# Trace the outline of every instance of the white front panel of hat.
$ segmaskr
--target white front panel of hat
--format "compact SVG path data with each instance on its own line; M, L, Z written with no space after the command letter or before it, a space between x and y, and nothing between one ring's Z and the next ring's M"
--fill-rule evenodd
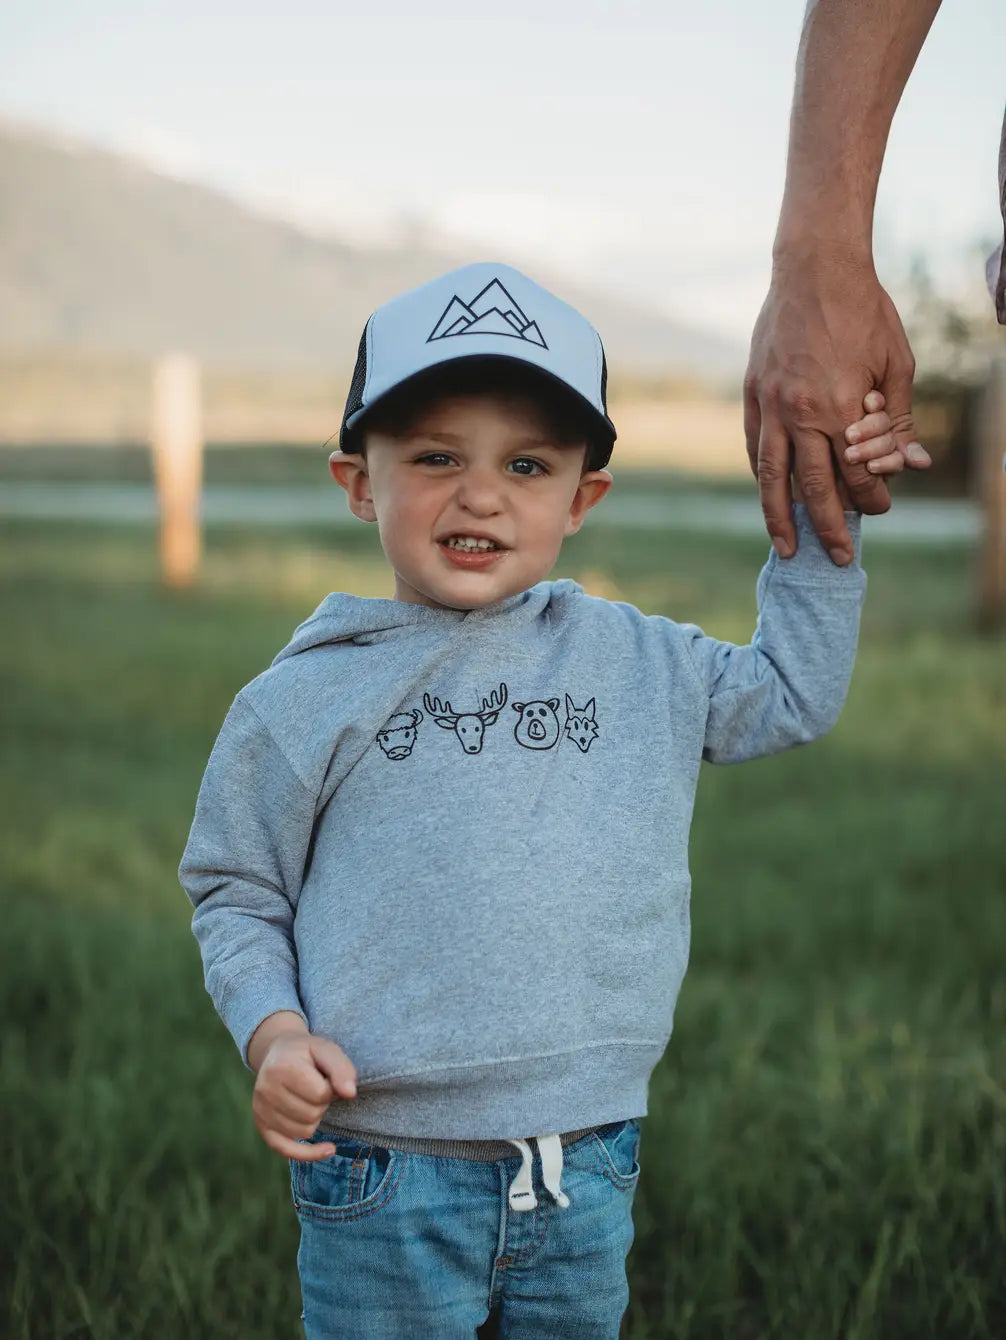
M436 364L461 357L490 354L525 360L560 377L603 413L600 396L602 353L597 333L577 311L513 268L500 264L480 263L455 270L388 303L376 313L369 327L368 372L363 404L369 405L403 379Z

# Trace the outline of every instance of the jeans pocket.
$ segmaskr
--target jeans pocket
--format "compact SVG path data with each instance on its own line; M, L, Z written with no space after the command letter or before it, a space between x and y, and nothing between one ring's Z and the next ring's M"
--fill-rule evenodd
M591 1139L600 1170L617 1187L628 1189L635 1187L640 1174L638 1155L642 1129L637 1119L631 1118L620 1122L612 1123L591 1133Z
M336 1153L317 1161L289 1160L293 1203L298 1215L329 1222L348 1220L374 1213L390 1200L400 1182L407 1156L404 1152L392 1150L360 1140L316 1133L309 1143L331 1142L336 1145Z

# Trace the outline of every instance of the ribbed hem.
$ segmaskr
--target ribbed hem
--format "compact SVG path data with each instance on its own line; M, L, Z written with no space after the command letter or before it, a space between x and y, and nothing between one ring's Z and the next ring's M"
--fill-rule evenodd
M403 1075L385 1074L374 1080L358 1074L356 1099L335 1099L323 1113L319 1128L382 1133L382 1140L399 1137L468 1142L500 1140L588 1129L626 1119L626 1115L646 1116L649 1077L667 1043L619 1041L546 1055L467 1066L452 1066Z
M323 1122L318 1129L318 1134L355 1139L384 1148L443 1157L455 1157L480 1161L494 1161L506 1158L521 1159L521 1152L506 1141L492 1140L454 1140L404 1136L357 1130L350 1128L326 1127ZM564 1147L600 1129L608 1122L600 1125L560 1134L560 1143ZM525 1139L535 1138L529 1134Z

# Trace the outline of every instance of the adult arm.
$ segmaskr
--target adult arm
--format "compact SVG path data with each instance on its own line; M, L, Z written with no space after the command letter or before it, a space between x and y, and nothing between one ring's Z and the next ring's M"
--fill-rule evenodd
M809 0L798 52L784 196L773 251L773 270L769 292L754 329L744 390L746 449L759 486L767 529L778 552L787 557L796 547L796 534L791 515L790 448L814 528L835 563L850 563L854 550L836 488L835 460L857 508L871 515L889 510L890 496L883 480L844 459L844 428L860 416L865 393L877 386L885 395L897 446L910 466L925 468L930 459L915 442L910 400L914 361L898 312L876 277L872 251L873 217L879 176L893 115L941 0Z

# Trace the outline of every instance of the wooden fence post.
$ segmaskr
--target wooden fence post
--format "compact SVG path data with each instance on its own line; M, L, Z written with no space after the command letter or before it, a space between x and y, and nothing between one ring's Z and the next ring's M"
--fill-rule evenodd
M160 516L160 555L162 579L168 587L187 587L193 582L199 565L201 549L199 510L202 476L203 441L199 363L184 352L164 355L156 361L153 372L151 445Z

